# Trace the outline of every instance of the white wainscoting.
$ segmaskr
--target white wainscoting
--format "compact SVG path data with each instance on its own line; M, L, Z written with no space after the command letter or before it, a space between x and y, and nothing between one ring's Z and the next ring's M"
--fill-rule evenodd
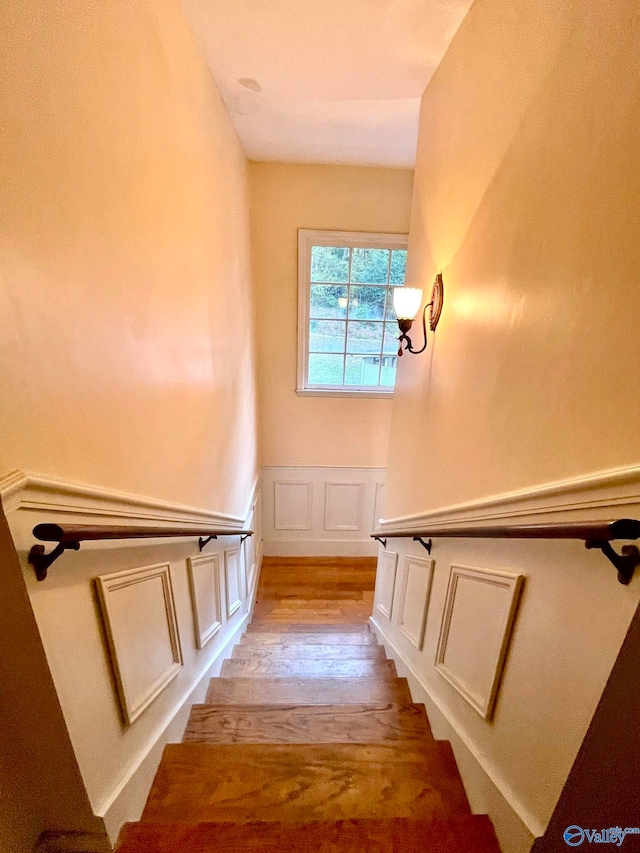
M434 560L408 555L404 555L398 586L397 601L394 605L398 627L402 633L417 650L421 650L423 645L434 567Z
M202 554L187 560L194 625L196 648L202 650L206 644L222 627L220 575L220 560L218 554Z
M273 525L277 531L291 531L296 530L307 531L311 529L312 521L312 506L313 484L305 481L277 479L274 483L274 498Z
M385 469L356 467L313 467L287 466L283 467L263 467L262 472L262 499L265 554L281 556L294 555L361 556L375 556L378 547L369 535L378 529L378 520L383 512Z
M436 655L435 667L484 719L491 719L523 580L523 575L466 566L452 565Z
M247 495L242 515L233 515L109 490L100 486L16 471L0 479L0 495L23 568L27 588L60 699L74 751L95 814L102 817L113 842L123 822L139 817L165 743L180 739L192 703L204 700L208 677L217 674L249 619L259 580L262 556L261 493L258 477ZM38 583L27 560L34 525L42 522L113 525L157 525L193 529L193 534L169 539L84 542L79 552L69 552L56 562L45 583ZM198 531L212 526L233 532L251 528L255 535L241 543L239 535L219 537L198 554Z
M246 583L243 582L243 562L241 558L241 548L225 549L224 554L226 601L226 614L229 620L242 604L246 591Z
M325 502L324 529L328 531L360 531L363 517L362 512L364 488L364 482L351 483L327 482L325 486Z
M376 583L374 595L374 609L378 610L389 620L392 614L397 572L398 555L397 553L385 550L379 555L376 579Z
M182 666L182 657L169 563L140 568L131 569L97 577L96 580L111 660L116 678L118 694L125 723L130 726L177 675Z

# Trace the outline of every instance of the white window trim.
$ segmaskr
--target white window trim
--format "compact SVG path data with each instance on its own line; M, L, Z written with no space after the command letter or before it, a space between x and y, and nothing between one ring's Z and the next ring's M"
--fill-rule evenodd
M301 396L365 397L388 399L393 397L395 387L386 391L377 386L329 386L307 385L309 346L311 251L312 246L326 246L337 247L408 249L408 234L373 233L298 229L298 325L297 380L296 393Z

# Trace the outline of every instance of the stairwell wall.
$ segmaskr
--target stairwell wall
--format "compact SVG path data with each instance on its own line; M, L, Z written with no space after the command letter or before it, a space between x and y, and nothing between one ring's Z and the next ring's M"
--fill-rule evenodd
M413 178L413 170L332 165L251 162L252 247L256 292L258 375L266 553L273 555L375 555L369 535L383 507L384 477L393 399L297 395L296 388L298 293L297 229L398 233L408 232ZM332 521L335 507L344 523Z
M197 594L190 585L188 560L198 556L197 539L90 546L59 559L46 582L38 585L26 560L33 525L42 521L108 523L220 524L238 529L259 515L253 299L251 267L248 162L178 2L163 0L100 4L78 0L60 5L29 1L0 8L0 88L2 92L0 274L0 488L35 616L88 799L113 839L122 820L138 817L162 743L176 735L188 704L204 692L206 679L246 620L259 569L260 548L234 537L209 545L204 553L220 557L197 568L216 582L220 625L210 642L196 648ZM117 662L136 676L127 688L136 698L144 693L146 673L166 667L157 648L165 648L170 615L178 636L171 678L131 725L124 721L116 676ZM133 597L126 608L124 592L115 608L122 646L113 654L93 578L160 565L157 582L127 587ZM165 613L159 591L170 579L174 613ZM62 829L79 829L72 819Z
M640 356L636 325L640 315L640 248L637 238L640 138L637 104L640 96L640 12L631 0L586 5L572 0L523 1L476 0L423 97L409 246L408 283L429 290L437 272L443 271L445 292L443 316L424 356L402 358L393 408L383 530L403 526L408 532L434 524L536 523L640 516L639 401L632 391ZM492 813L504 851L526 850L544 831L585 734L640 597L640 578L627 587L617 584L614 569L599 552L587 552L581 544L437 539L430 557L409 539L392 541L381 552L374 619L397 660L412 676L415 693L429 701L438 736L452 736L474 808ZM523 587L509 639L509 580L495 572L523 576ZM497 701L492 715L481 712L497 673ZM620 826L634 826L635 815L619 814ZM507 657L498 660L503 641Z

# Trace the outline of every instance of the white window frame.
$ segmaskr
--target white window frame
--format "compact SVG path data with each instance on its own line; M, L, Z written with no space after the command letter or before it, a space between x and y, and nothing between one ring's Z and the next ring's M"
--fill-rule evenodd
M394 395L395 387L384 390L378 386L340 386L330 385L324 386L307 384L308 373L311 275L311 251L313 246L360 248L407 249L408 243L408 234L353 232L299 229L298 234L298 324L297 381L296 394L303 396L366 397L389 399Z

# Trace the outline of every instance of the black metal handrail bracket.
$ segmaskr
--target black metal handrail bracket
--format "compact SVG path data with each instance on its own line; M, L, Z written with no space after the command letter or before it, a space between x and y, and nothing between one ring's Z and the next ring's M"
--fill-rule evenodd
M640 521L633 519L620 519L612 521L583 522L564 524L560 523L536 525L433 527L419 531L385 530L371 535L373 539L380 541L386 549L388 539L399 538L409 538L420 543L431 554L432 538L498 538L521 539L576 539L584 541L587 549L600 549L618 571L618 579L621 584L628 585L632 580L635 570L640 564L640 551L636 545L623 545L620 554L616 552L610 543L615 540L640 540Z
M67 550L79 550L81 541L91 541L124 539L186 537L199 536L198 542L200 551L213 539L223 536L241 536L241 542L253 534L253 530L204 529L160 527L97 526L64 525L44 523L33 528L33 535L38 539L45 542L57 542L56 547L47 555L42 544L34 544L29 552L28 561L33 567L38 581L42 581L46 578L49 567Z

